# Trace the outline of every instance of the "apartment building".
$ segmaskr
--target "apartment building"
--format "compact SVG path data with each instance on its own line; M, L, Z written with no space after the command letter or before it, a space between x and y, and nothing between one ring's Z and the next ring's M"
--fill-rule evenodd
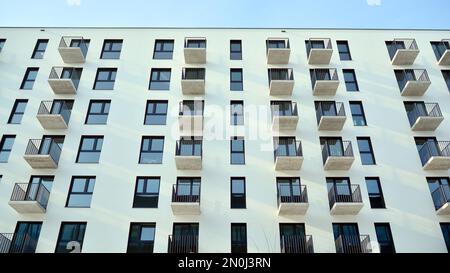
M448 252L450 248L450 30L281 29L181 28L0 28L0 252L63 252L248 253L365 253L388 252Z

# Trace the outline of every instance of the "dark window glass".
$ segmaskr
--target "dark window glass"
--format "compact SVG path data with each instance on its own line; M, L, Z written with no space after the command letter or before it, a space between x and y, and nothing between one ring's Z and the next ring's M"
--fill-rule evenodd
M21 85L20 89L31 90L33 87L34 83L36 79L39 68L27 68L27 69L22 82Z
M85 222L78 223L72 222L62 222L58 238L55 253L65 253L76 252L80 251L81 252L87 223Z
M145 117L144 124L147 125L165 125L166 123L167 111L168 105L168 101L147 101Z
M172 59L173 55L174 44L174 40L156 40L155 43L154 50L153 59Z
M337 41L338 53L339 51L340 60L344 61L348 60L352 60L348 43L348 41Z
M349 102L354 126L365 126L367 125L366 121L363 107L362 102L354 101L350 101L352 102Z
M377 237L377 240L379 244L380 249L380 253L396 253L390 227L389 223L374 223Z
M267 44L267 48L286 48L286 41L284 40L268 40L266 46Z
M206 48L206 40L204 39L188 39L186 45L187 48Z
M89 105L88 112L86 118L85 124L106 124L109 112L111 100L91 100Z
M3 136L0 143L0 163L4 163L8 162L9 157L10 153L11 153L15 138L15 135L3 135Z
M442 73L447 86L449 91L450 91L450 70L443 70Z
M143 137L142 140L140 154L139 163L142 164L161 164L162 162L164 143L164 137L156 136L151 136L149 137Z
M345 83L347 91L359 91L359 89L356 77L355 71L352 69L344 69L343 71Z
M231 150L230 161L231 164L245 164L245 155L244 138L242 137L232 137L230 141Z
M441 227L448 252L450 253L450 223L440 223Z
M242 208L246 208L246 195L245 178L243 177L232 177L231 180L231 208L234 209Z
M110 90L114 89L114 85L117 72L117 68L98 68L94 85L94 89L97 90Z
M366 177L365 179L368 193L371 206L371 208L386 208L385 204L382 190L379 178L373 177Z
M231 101L230 104L230 115L231 125L244 125L244 106L243 101Z
M437 60L439 61L446 51L450 49L450 45L448 41L442 41L438 42L431 42L431 44L432 48Z
M155 233L156 223L131 223L130 228L130 232L128 242L127 253L153 253L154 243L155 237Z
M95 184L95 177L72 177L68 198L66 203L66 207L75 207L90 208L92 196Z
M119 59L122 47L123 40L105 40L103 46L102 53L100 58L103 59Z
M447 177L427 177L428 186L432 197L435 208L437 211L442 208L448 203L450 202L450 179Z
M77 159L76 163L98 163L99 161L103 140L103 136L82 136L80 143L80 147L78 153Z
M171 69L152 69L151 72L150 80L149 85L149 90L169 90L170 88Z
M37 243L39 239L42 223L43 222L26 222L18 221L15 228L14 235L9 242L9 250L8 247L8 243L6 237L1 236L1 247L2 253L6 252L13 253L35 253Z
M242 91L243 89L243 70L241 69L230 69L230 90L233 91Z
M376 164L371 143L370 138L366 137L357 137L357 141L360 153L362 165L374 165Z
M11 124L20 124L25 111L25 110L28 100L16 100L13 107L12 111L8 120L8 123Z
M137 177L136 184L134 199L133 204L133 208L157 208L158 206L159 193L160 177Z
M231 40L230 43L230 59L233 60L242 60L242 44L241 40Z
M246 224L244 223L231 223L231 253L247 253L247 239Z
M39 39L37 42L33 52L32 57L34 59L43 59L44 55L48 42L48 40L46 39Z
M183 71L183 80L204 80L205 78L205 68L184 68Z
M6 39L0 39L0 52L1 52L3 48L5 43L6 43Z

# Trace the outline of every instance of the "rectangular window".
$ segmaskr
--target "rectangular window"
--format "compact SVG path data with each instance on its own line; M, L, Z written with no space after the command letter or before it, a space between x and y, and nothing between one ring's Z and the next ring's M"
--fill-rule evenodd
M83 177L73 176L72 179L67 200L66 207L89 208L91 205L91 201L96 179L95 177Z
M27 68L27 69L22 82L21 85L20 89L29 90L30 90L34 87L33 86L36 79L39 68L35 68L33 67L31 68Z
M450 70L442 70L442 73L447 86L449 91L450 91Z
M230 43L230 60L242 60L242 44L241 40L231 40Z
M0 163L4 163L8 162L9 156L12 150L12 149L16 135L3 135L3 136L0 143Z
M342 61L352 60L348 43L348 41L337 41L337 46L341 62Z
M154 243L155 237L155 233L156 223L130 223L130 232L128 242L127 253L153 253Z
M441 228L444 238L447 248L447 249L450 254L450 223L441 223Z
M46 48L49 40L47 39L39 39L37 42L32 55L32 59L43 59Z
M448 40L446 41L434 41L430 42L431 44L431 46L438 62L439 60L440 62L441 58L450 47L449 41Z
M62 222L58 238L55 252L60 253L81 252L87 223L85 222Z
M160 181L160 177L137 177L133 204L133 208L157 208L158 206L159 193Z
M380 249L380 253L396 253L392 235L391 230L389 223L374 223L376 234Z
M446 206L450 201L450 178L448 177L427 177L427 182L436 211L437 211Z
M375 209L376 208L386 208L382 190L379 178L377 177L366 177L365 179L368 193L370 202L371 208Z
M247 253L247 240L246 223L231 223L231 253Z
M230 154L231 152L230 159L230 163L233 164L245 164L245 155L244 138L242 137L232 137L230 141L230 149L231 147Z
M244 109L244 105L243 101L231 101L230 104L230 115L231 125L244 125L244 112L243 107Z
M6 42L6 39L0 39L0 52L1 52Z
M102 136L82 136L80 143L80 147L78 153L76 162L79 163L98 163L99 161L103 141L104 137Z
M111 101L109 100L91 100L89 104L88 111L85 122L85 124L106 124L109 112Z
M161 164L162 162L164 143L164 137L162 136L150 136L148 137L143 137L142 139L140 153L139 163L142 164Z
M25 110L28 100L23 100L19 99L15 101L14 105L8 120L8 124L20 124L25 111Z
M349 102L354 126L367 126L363 107L362 102L358 101L351 101Z
M144 121L144 125L165 125L166 123L167 111L168 105L168 101L162 101L150 100L148 101L147 101L145 117Z
M362 165L374 165L376 164L370 139L369 137L357 137L357 141L361 159Z
M117 68L98 68L95 80L94 87L95 90L113 90L117 72Z
M170 88L171 69L159 69L153 68L152 70L151 68L151 73L149 85L149 90L169 90Z
M246 193L245 178L243 177L231 177L231 208L234 209L245 209L246 207Z
M156 40L155 43L154 50L153 59L171 59L173 58L174 40Z
M102 51L100 59L120 59L120 55L122 47L123 40L105 40L104 42Z
M230 90L233 91L242 91L243 89L243 70L241 69L233 68L235 69L230 69Z
M347 91L353 92L355 91L359 91L359 87L357 81L355 71L352 69L344 69L343 71L345 84L346 86Z

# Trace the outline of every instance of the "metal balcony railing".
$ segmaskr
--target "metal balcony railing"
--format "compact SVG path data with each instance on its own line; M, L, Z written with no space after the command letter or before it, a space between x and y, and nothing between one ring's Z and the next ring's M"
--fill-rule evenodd
M415 105L414 105L413 109L407 112L408 118L411 126L413 126L416 122L419 117L442 117L442 113L438 104L436 103L423 103L424 107L419 107Z
M128 244L127 252L130 253L153 253L154 246L154 242L152 241L142 241L138 240L134 241L135 240L131 241Z
M28 234L10 233L0 233L0 253L34 253L37 245L37 240L33 238Z
M266 53L268 53L269 49L289 49L290 47L289 39L287 38L268 38L266 41Z
M430 80L427 71L424 69L408 69L406 70L395 70L395 73L400 90L402 92L406 85L409 81L425 82L429 82Z
M338 78L337 69L333 68L331 69L310 69L311 80L313 89L317 81L336 81L340 80Z
M65 102L64 103L63 101L61 105L57 107L53 107L55 102L51 101L42 101L38 110L38 115L61 115L66 123L66 125L69 121L71 113L71 111Z
M30 139L27 146L25 153L25 155L50 155L50 156L56 164L58 164L61 152L61 148L58 143L57 143L53 140L50 141L49 145L42 146L44 140L40 139Z
M182 139L176 141L176 149L175 154L178 156L198 156L202 157L202 140L200 139Z
M278 185L278 189L277 196L278 205L279 207L281 203L308 203L308 197L307 192L306 185Z
M310 235L285 235L281 236L281 253L314 253L312 236Z
M450 186L448 185L440 185L438 188L431 193L432 197L435 207L436 210L438 210L447 203L449 203L450 201Z
M269 85L272 80L294 80L293 73L293 69L289 68L270 68L272 69L268 69L268 77Z
M394 39L392 42L392 43L388 48L389 55L391 60L393 60L394 57L398 50L418 50L418 47L415 39Z
M301 141L293 140L294 141L280 139L276 145L276 146L274 150L274 161L276 161L276 158L280 156L303 156L302 152L302 148ZM283 146L283 149L280 149L280 146Z
M75 89L77 89L80 81L82 70L82 68L68 67L52 67L49 77L49 79L53 80L70 79L74 85Z
M334 148L330 149L329 145L323 145L322 150L322 154L323 162L324 164L329 156L340 157L353 157L353 151L351 143L351 141L342 141L342 147L337 147L336 145L332 146Z
M45 210L48 203L50 192L43 184L39 183L16 183L13 189L13 191L11 196L10 201L35 201L39 203Z
M179 203L200 203L200 184L175 184L173 185L172 198L172 202Z
M272 117L277 116L283 117L298 116L297 102L276 102L276 101L271 103L271 111Z
M203 68L183 68L182 73L182 80L205 80L205 69Z
M439 62L443 56L446 52L450 50L450 39L443 39L437 46L433 48L437 59Z
M426 141L419 150L419 154L423 166L426 164L431 157L436 156L450 157L450 141Z
M168 240L168 253L198 253L198 236L196 235L169 235Z
M312 38L308 40L307 39L306 44L307 56L310 56L311 49L332 49L332 45L331 40L330 38Z
M63 36L60 41L59 47L62 48L67 48L76 47L80 48L81 51L84 57L85 58L87 54L88 48L86 41L80 36ZM73 39L77 41L77 43L72 43Z
M204 101L194 101L192 104L181 101L179 104L179 115L182 116L203 116L204 105Z
M372 252L369 235L340 235L335 241L336 248L336 252L339 253L351 253L349 254L358 253L370 253Z
M329 200L329 204L330 210L334 205L336 203L362 203L362 198L360 189L359 185L356 185L353 184L349 185L333 185L330 189L328 193Z
M184 44L184 48L206 48L206 38L204 37L187 37L189 38L185 38Z
M321 119L322 116L330 116L335 117L339 116L344 117L346 116L344 105L342 102L334 102L334 105L330 105L330 107L324 107L324 104L328 104L326 103L319 102L316 111L317 122L319 123Z

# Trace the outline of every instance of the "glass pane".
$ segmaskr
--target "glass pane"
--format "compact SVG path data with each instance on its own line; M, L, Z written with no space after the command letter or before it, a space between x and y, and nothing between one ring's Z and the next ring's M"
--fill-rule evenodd
M366 139L359 139L357 140L359 149L362 152L370 152L371 149L370 148L369 141Z
M67 206L72 207L90 207L92 196L92 194L71 194L69 198L69 200Z
M73 180L72 187L72 192L84 192L85 190L86 183L86 179L84 178L76 178Z
M149 193L158 193L159 191L159 180L157 179L151 179L147 181L147 185L146 192Z
M100 152L81 152L79 153L78 162L81 163L97 163L99 162Z
M232 193L245 193L245 184L243 180L232 180Z
M154 236L155 228L153 227L142 227L141 232L140 240L143 241L152 241L154 240Z
M231 141L232 147L232 151L238 152L236 151L242 151L240 152L244 151L244 141L240 139L236 139L238 140L233 140Z
M92 150L94 149L95 139L93 138L83 138L82 143L81 150Z
M156 139L156 138L152 140L151 145L152 145L151 148L152 151L162 151L163 149L164 140L162 139Z
M366 182L369 195L370 194L379 194L380 192L380 190L378 185L378 181L373 179L366 179Z

